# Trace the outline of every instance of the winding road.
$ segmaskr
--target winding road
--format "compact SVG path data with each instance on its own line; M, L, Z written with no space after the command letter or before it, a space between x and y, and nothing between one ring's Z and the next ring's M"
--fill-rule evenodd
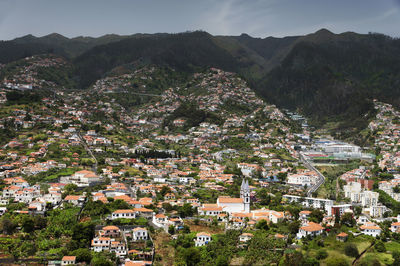
M307 192L307 197L312 197L312 193L318 190L322 184L323 185L325 182L325 177L310 163L302 153L303 152L299 152L300 161L310 170L316 172L319 178L316 183L316 184L309 188L309 189Z

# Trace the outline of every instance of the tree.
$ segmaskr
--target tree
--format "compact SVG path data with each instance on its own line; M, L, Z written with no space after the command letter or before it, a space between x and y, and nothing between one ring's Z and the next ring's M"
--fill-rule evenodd
M344 248L344 251L347 256L353 257L357 257L359 254L359 252L356 245L353 243L347 243Z
M129 209L130 207L130 205L126 202L123 200L119 199L114 201L110 204L109 204L111 209L115 210L120 209Z
M171 193L171 191L170 187L166 186L163 186L160 192L160 194L164 197L167 193Z
M83 223L78 223L73 226L72 231L72 239L78 242L80 247L87 247L90 243L91 239L95 236L94 235L95 224L91 222L87 222Z
M298 266L302 265L304 258L302 253L298 251L293 251L295 252L289 252L284 255L281 260L279 264L281 266L289 265Z
M392 256L394 260L394 261L392 265L395 266L400 266L400 251L394 251L392 252Z
M188 234L191 232L190 227L188 225L184 225L182 231L183 233Z
M349 266L349 265L345 257L341 256L332 256L326 260L326 265L329 266Z
M62 197L63 195L63 198L68 195L76 191L78 187L77 186L76 184L68 184L64 187L64 191Z
M312 211L310 215L310 219L315 222L317 223L321 223L323 219L324 215L324 214L321 210L317 209L316 209L312 210Z
M91 259L90 265L95 266L112 266L114 265L111 260L108 259L105 255L106 254L98 253Z
M35 228L35 224L33 219L29 215L25 215L22 220L22 224L21 224L24 231L24 232L29 233L33 232Z
M7 217L3 217L3 219L1 221L1 225L2 231L6 234L12 234L16 228L17 226L12 220Z
M168 229L168 233L172 235L175 234L175 227L172 225L170 225Z
M386 252L386 248L383 242L379 240L379 241L376 242L374 247L376 251L381 252Z
M301 265L304 266L319 266L320 264L317 259L316 259L312 257L306 257L303 261Z
M256 225L256 228L262 230L268 231L269 229L268 222L264 219L260 220Z
M318 260L322 260L327 258L328 256L328 254L326 250L322 249L318 250L316 257Z
M259 201L261 205L269 205L269 204L271 200L271 196L269 194L268 190L265 188L261 188L257 193L257 198Z
M167 212L171 212L173 210L173 206L169 203L164 203L166 202L162 203L162 205L163 209Z
M86 262L88 265L91 262L92 258L92 256L90 250L86 248L81 248L74 250L71 254L77 257L76 258L77 262Z
M229 261L227 257L222 255L219 255L216 260L215 263L216 266L227 266L229 265Z
M200 261L201 257L200 251L197 249L193 247L191 247L186 249L185 249L183 253L183 258L187 265L188 266L193 266L197 265Z
M344 213L341 217L341 224L344 224L350 227L352 227L356 225L356 222L354 218L352 213Z
M279 182L284 182L286 179L288 174L286 173L288 172L280 172L277 174L277 178L281 181Z
M288 226L288 228L290 232L290 233L295 234L297 233L300 227L300 221L296 220L298 221L295 221L291 222Z
M187 203L186 202L183 206L178 209L178 214L179 212L180 217L185 218L183 217L188 217L192 216L195 212L194 208L192 208L191 204Z

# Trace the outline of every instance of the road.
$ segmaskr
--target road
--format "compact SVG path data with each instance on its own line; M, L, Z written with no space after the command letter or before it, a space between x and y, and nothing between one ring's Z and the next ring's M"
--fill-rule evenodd
M97 173L98 163L98 162L96 158L89 147L88 146L86 142L83 138L80 133L80 132L79 130L77 134L83 144L83 147L84 145L86 151L90 154L93 159L94 159L95 163L93 166L93 170L96 174Z
M312 197L312 193L318 190L320 186L324 184L325 182L325 177L306 159L304 155L300 152L299 154L300 158L300 160L309 170L314 171L316 172L319 178L314 186L310 187L307 193L307 197Z

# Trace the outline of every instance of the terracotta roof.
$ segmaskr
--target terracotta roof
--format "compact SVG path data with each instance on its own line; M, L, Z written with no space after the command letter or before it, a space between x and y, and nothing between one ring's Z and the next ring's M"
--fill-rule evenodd
M197 237L202 236L207 236L211 237L211 235L205 232L200 232L196 234Z
M347 233L343 232L340 233L336 236L339 237L346 237L349 235Z
M235 198L223 197L219 197L218 200L219 203L243 203L243 199L241 198Z
M62 259L62 261L75 261L76 260L76 256L64 256Z
M118 230L120 229L116 226L115 226L109 225L111 226L106 226L101 229L105 230Z
M204 207L200 209L203 211L222 211L222 207Z
M78 200L82 197L79 195L70 195L66 196L65 200Z
M301 227L301 229L306 231L313 232L323 230L323 228L320 224L312 222L309 222L309 224L305 226Z
M359 228L362 230L367 230L365 229L374 230L381 230L381 228L379 226L375 225L363 225Z
M116 214L123 213L134 213L134 210L128 209L120 209L122 210L117 210L112 213L118 213Z
M153 212L153 210L145 208L136 208L133 210L140 212Z
M153 263L150 261L128 261L126 262L125 262L124 266L141 266L150 265Z

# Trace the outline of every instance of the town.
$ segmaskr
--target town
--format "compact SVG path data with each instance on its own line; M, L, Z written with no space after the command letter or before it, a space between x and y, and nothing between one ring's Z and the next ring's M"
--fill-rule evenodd
M400 261L400 173L400 152L397 144L400 137L400 113L392 105L374 100L376 115L364 131L368 145L363 147L339 140L307 124L301 116L279 109L263 100L237 74L212 68L184 77L168 68L149 66L125 73L115 73L98 81L87 91L71 91L45 79L46 68L64 68L66 64L60 57L26 57L20 62L3 68L13 68L12 75L5 77L1 87L0 126L1 133L0 166L1 189L0 198L0 263L22 262L43 263L50 265L89 264L96 265L288 265L349 265L355 261L376 261L382 264L398 265ZM38 94L43 89L52 87L52 93ZM174 74L174 83L167 81Z

